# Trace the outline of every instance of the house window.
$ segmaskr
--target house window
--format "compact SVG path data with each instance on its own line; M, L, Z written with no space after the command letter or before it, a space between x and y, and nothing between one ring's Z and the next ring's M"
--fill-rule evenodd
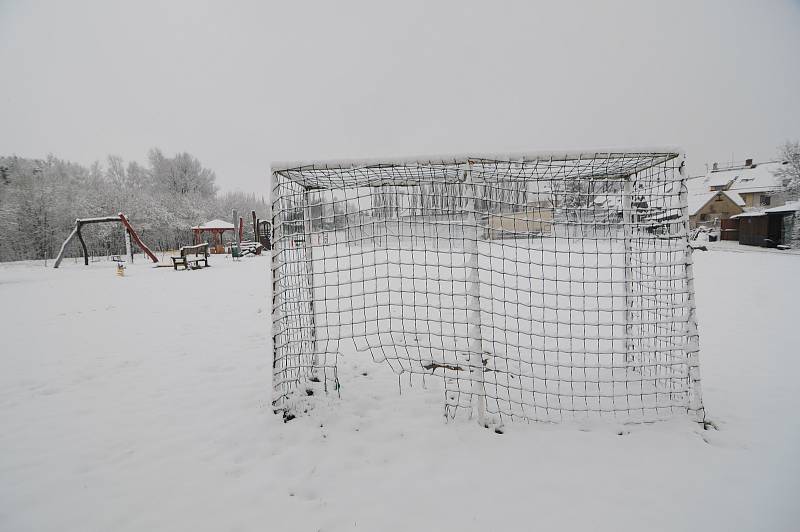
M699 217L700 221L706 221L707 219L707 214L704 213L699 215L701 216Z
M720 202L718 201L723 201L723 199L721 195L717 195L715 198L715 201Z
M760 198L760 205L763 206L769 206L771 202L771 197L767 195L761 195Z

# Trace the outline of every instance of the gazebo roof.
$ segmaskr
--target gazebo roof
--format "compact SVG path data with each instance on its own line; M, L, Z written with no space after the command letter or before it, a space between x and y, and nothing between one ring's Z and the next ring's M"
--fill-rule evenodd
M192 227L193 230L235 230L235 227L232 223L217 219L215 219L200 225Z

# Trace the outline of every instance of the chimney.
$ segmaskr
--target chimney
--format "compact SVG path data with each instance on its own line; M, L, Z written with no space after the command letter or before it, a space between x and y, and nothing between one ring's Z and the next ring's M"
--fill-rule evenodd
M718 169L718 163L716 162L714 162L712 166L712 171L717 171Z
M751 158L747 158L745 162L745 167L751 167L753 164L753 159Z

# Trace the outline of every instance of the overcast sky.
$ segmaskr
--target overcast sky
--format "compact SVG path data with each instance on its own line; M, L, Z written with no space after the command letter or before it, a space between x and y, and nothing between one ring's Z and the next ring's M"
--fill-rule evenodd
M691 173L703 173L707 161L774 157L779 143L800 137L800 1L651 2L436 2L432 1L358 2L182 2L110 1L28 2L0 1L0 153L40 158L48 153L87 164L111 154L144 162L147 150L156 145L169 154L187 150L217 172L220 187L264 193L270 161L482 152L512 152L606 147L681 146L686 152Z

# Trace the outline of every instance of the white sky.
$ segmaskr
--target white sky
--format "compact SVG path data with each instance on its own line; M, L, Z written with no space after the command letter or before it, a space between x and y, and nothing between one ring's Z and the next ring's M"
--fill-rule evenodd
M773 157L782 141L800 138L800 5L799 1L649 2L472 2L397 1L393 2L181 2L111 1L29 2L0 0L0 153L40 158L48 153L87 164L113 153L143 162L148 149L157 145L166 152L188 151L217 172L220 187L264 193L270 161L482 152L508 152L615 147L683 146L692 174L704 172L706 162Z

